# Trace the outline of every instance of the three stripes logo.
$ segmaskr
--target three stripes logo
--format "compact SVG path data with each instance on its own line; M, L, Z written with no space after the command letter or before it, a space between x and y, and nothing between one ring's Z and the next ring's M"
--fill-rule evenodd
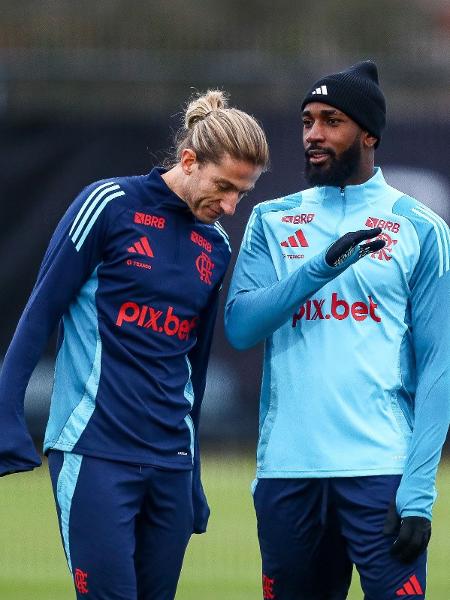
M318 87L313 91L312 90L312 95L328 95L327 86L325 85L320 85L322 86Z
M400 588L396 591L396 595L399 596L415 595L418 596L425 594L424 593L418 580L416 575L412 575L406 583Z
M118 184L110 181L96 187L89 195L83 204L75 219L69 232L70 237L75 246L77 251L81 251L80 250L89 233L95 224L99 216L107 204L115 198L125 195L125 193Z
M150 245L149 241L147 237L143 236L126 250L130 253L136 253L141 255L150 257L154 257L154 254Z
M301 229L298 229L294 235L289 236L287 240L281 242L280 245L283 247L292 247L296 248L301 247L308 247L309 245L303 232Z
M434 229L436 236L439 264L439 271L438 269L439 278L441 277L450 270L450 230L445 221L426 207L419 204L417 207L412 209L412 212L419 216L423 220L427 221Z

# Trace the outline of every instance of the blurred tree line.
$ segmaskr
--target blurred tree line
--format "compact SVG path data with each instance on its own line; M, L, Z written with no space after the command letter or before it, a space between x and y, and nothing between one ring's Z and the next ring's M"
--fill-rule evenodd
M282 0L275 2L267 0L228 1L208 0L177 0L155 1L131 0L0 0L0 81L3 111L13 115L48 112L103 114L145 113L150 110L163 113L168 106L175 108L190 87L222 86L257 110L278 110L297 105L301 92L310 81L320 75L346 66L363 58L371 58L380 63L382 82L391 99L391 114L419 113L425 101L429 110L441 115L447 114L449 95L446 82L450 73L450 6L445 0L322 0L318 2Z

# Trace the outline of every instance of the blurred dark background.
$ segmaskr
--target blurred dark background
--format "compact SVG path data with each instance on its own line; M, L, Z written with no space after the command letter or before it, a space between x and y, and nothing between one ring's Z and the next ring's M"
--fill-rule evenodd
M0 0L0 285L0 359L4 354L35 279L37 270L53 229L75 195L89 182L102 178L147 172L166 157L184 105L193 92L216 86L231 93L231 104L255 115L265 127L271 148L271 171L263 176L251 196L242 203L236 216L221 222L229 232L236 255L252 204L304 188L299 106L305 91L319 77L370 57L378 63L381 85L388 103L388 126L376 157L389 182L426 203L449 222L450 70L450 6L447 0L309 1L205 1L72 0ZM232 350L225 340L220 312L211 361L202 429L204 441L218 448L252 446L256 439L261 347L242 354ZM38 443L42 436L51 388L54 340L52 339L28 389L27 408L30 426Z

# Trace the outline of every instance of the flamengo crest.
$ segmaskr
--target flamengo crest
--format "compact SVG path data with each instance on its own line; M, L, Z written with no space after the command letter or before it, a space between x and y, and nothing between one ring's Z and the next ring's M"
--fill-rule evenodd
M206 253L202 252L196 259L195 264L200 276L200 280L206 284L212 285L211 276L212 278L212 273L214 266L214 264Z

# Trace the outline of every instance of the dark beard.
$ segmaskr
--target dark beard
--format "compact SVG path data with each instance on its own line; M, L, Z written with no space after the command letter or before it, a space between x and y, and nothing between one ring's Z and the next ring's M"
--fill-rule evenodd
M350 147L346 150L337 159L335 151L328 149L326 150L330 157L329 165L325 166L311 164L307 153L305 153L305 177L308 183L313 186L322 186L326 185L333 186L344 187L349 179L357 173L360 167L361 157L360 139L357 137ZM311 146L308 150L318 149Z

